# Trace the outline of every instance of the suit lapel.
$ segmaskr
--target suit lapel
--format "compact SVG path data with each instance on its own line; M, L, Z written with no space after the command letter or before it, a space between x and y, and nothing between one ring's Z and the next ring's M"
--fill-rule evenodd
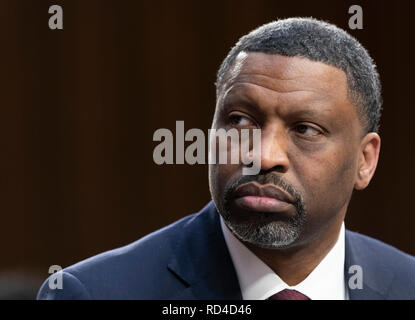
M173 299L210 299L215 300L228 299L233 300L242 298L235 270L230 256L221 230L219 217L213 202L210 202L201 212L193 216L185 225L175 244L168 268L187 285L187 288L177 294Z

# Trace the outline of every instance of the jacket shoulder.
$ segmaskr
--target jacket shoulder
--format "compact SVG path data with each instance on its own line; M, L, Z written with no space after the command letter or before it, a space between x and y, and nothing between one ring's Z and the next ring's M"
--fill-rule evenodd
M346 229L346 235L352 242L354 246L358 246L364 249L368 249L367 253L372 252L370 255L373 257L377 256L382 259L386 257L397 259L393 261L407 262L404 265L409 265L415 268L415 257L400 250L392 246L374 238L355 232ZM391 264L395 264L394 262Z
M413 288L415 288L415 257L379 240L370 237L365 235L347 230L346 233L346 238L354 255L354 261L358 263L362 262L363 266L368 270L363 269L364 275L368 280L369 283L377 283L381 286L385 286L386 298L391 299L415 299L415 292ZM391 280L386 282L385 279Z

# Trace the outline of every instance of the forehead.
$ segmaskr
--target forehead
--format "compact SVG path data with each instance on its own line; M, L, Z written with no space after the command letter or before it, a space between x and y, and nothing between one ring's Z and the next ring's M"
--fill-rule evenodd
M317 62L301 57L288 57L274 54L254 53L241 52L237 57L231 69L229 70L218 98L218 110L227 105L242 102L255 105L264 113L275 112L286 114L294 112L311 112L329 117L331 121L346 126L352 122L360 122L356 107L349 101L347 78L345 73L339 69L321 62Z
M229 71L222 92L225 92L236 85L243 84L253 84L278 93L307 92L313 93L321 97L339 99L344 100L348 100L347 89L347 78L344 72L337 68L321 62L312 61L306 58L300 57L288 57L275 54L253 53L249 53L241 52L237 57L233 65Z

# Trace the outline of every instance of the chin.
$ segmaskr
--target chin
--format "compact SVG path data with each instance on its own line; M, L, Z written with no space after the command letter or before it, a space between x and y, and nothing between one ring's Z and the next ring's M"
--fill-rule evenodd
M279 221L275 221L263 224L244 222L236 223L225 219L225 223L236 237L243 242L249 243L257 247L268 249L276 249L287 248L294 244L295 244L301 233L301 227L288 222Z

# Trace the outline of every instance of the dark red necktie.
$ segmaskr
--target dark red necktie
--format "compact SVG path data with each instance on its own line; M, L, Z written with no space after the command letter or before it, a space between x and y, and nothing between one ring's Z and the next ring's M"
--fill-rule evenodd
M310 298L295 290L287 289L285 289L275 294L268 298L268 300L310 300Z

